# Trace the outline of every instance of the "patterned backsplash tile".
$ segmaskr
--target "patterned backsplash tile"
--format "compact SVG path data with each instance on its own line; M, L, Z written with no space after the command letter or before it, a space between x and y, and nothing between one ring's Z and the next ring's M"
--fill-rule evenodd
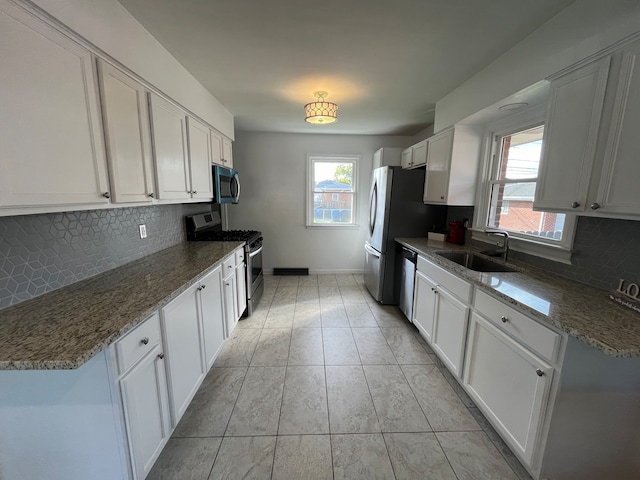
M4 308L113 268L179 243L185 240L183 215L209 210L210 206L197 204L135 207L101 210L79 211L51 214L26 215L0 218L0 308ZM139 239L139 224L145 224L148 236L144 239Z

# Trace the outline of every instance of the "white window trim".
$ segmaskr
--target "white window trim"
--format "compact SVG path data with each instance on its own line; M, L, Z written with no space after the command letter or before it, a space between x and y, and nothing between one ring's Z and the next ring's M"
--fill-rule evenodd
M361 159L361 155L353 155L345 154L341 155L323 154L307 154L307 186L305 194L305 224L306 228L339 229L355 229L359 228L358 219L358 201L359 193L358 186L359 164ZM313 223L314 190L313 165L316 162L333 162L338 163L353 162L354 166L352 182L353 196L352 223L346 224L321 224Z
M526 110L486 125L484 135L483 159L480 171L480 184L476 194L476 206L474 216L472 234L473 239L494 245L496 241L495 237L487 235L483 231L489 228L486 223L489 213L489 198L491 194L491 183L499 162L493 158L494 140L496 136L500 137L541 125L545 123L545 106L541 105ZM556 242L510 232L510 249L570 265L576 226L576 215L566 214L562 241Z

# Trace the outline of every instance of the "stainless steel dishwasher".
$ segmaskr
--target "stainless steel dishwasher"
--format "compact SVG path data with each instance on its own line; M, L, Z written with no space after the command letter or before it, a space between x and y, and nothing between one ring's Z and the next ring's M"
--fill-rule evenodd
M411 323L412 321L414 287L417 258L417 253L407 248L402 247L401 255L402 261L399 307Z

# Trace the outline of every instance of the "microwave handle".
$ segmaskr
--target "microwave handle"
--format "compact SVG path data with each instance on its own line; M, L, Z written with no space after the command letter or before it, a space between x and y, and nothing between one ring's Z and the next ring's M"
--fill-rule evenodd
M236 189L236 190L235 194L233 191L231 192L232 196L235 200L236 201L238 201L240 196L240 185L239 176L236 172L232 178L232 185L235 185Z

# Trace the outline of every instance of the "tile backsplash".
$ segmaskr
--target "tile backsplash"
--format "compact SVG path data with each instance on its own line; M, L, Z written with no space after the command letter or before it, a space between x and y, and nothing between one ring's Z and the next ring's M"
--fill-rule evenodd
M170 205L137 207L4 217L0 217L0 308L4 308L124 264L184 241L184 215L206 211L211 207L205 204L195 205ZM148 237L140 240L138 227L145 223Z

